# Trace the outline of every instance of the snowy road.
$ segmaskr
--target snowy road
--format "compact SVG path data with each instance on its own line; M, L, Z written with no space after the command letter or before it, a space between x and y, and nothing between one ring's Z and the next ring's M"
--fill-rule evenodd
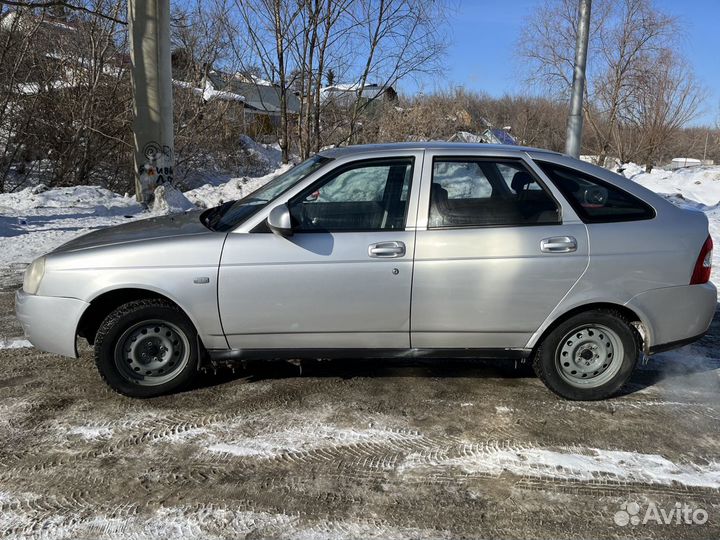
M251 364L243 372L206 376L192 392L148 401L128 400L108 391L95 372L89 348L75 361L21 347L19 326L12 315L12 292L0 292L0 343L17 343L17 348L0 349L0 537L81 538L346 538L590 538L711 538L720 535L720 319L714 323L711 333L695 346L653 357L633 378L622 397L598 403L572 403L553 397L537 379L501 363L442 362L436 365L382 361L308 362L299 367L285 363ZM660 524L652 516L673 511L678 505L695 510L699 522ZM634 516L651 521L625 524Z

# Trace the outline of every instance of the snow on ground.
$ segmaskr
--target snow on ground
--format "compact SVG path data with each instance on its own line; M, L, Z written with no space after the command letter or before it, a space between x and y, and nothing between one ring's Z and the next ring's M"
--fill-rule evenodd
M87 440L91 440L104 438L108 438L113 435L113 430L107 427L85 426L77 426L68 431L69 434L79 436Z
M701 204L709 207L718 205L720 201L720 166L694 167L674 170L654 169L650 173L646 173L644 168L632 163L624 165L623 175L655 192L666 195L678 195L687 200Z
M498 444L477 444L463 440L460 451L451 453L436 452L430 455L422 451L408 454L398 466L399 473L422 473L425 469L456 468L467 474L499 476L506 471L529 477L591 481L603 478L647 484L680 485L720 489L720 462L674 462L660 455L600 448L569 447L548 448ZM241 434L240 430L219 435L206 432L195 433L194 437L210 452L239 457L253 456L268 459L276 459L283 456L333 449L336 445L370 445L390 441L406 446L411 440L422 447L423 436L419 433L375 427L364 429L344 429L321 422L309 422L301 428L292 426L265 433Z
M123 196L97 186L82 186L48 189L42 184L11 193L0 193L0 276L9 275L8 281L17 281L17 276L33 259L50 251L75 237L96 229L154 216L181 212L199 207L206 208L243 197L250 193L290 167L286 164L270 174L255 178L235 178L218 186L208 184L184 194L169 186L161 186L157 188L154 202L150 210L144 208L128 195Z
M23 338L10 338L8 339L0 339L0 349L7 349L30 348L34 346L27 340Z
M364 429L347 429L338 427L326 422L303 420L302 427L288 421L288 427L259 435L255 433L249 436L238 433L224 433L220 436L209 433L201 433L195 434L209 452L237 456L260 456L270 460L286 454L317 451L323 448L330 448L338 444L370 444L381 441L398 441L416 440L422 437L417 433L411 433L380 427L368 427ZM297 421L296 416L287 419Z
M220 205L225 202L242 198L253 192L276 176L288 170L292 166L287 164L281 166L270 174L258 177L248 177L234 178L223 184L216 186L209 183L195 189L183 193L192 203L201 208L209 208Z
M0 273L11 273L16 274L35 258L53 249L75 237L95 229L118 224L148 215L133 198L116 194L106 189L94 186L84 186L50 189L40 185L16 192L0 194Z
M558 478L582 481L592 481L601 477L647 484L671 485L675 483L680 485L720 489L720 463L712 462L707 464L675 463L660 455L592 448L562 448L557 450L544 448L525 448L478 445L476 449L471 444L460 457L447 457L439 454L429 461L423 456L409 455L399 468L402 472L418 470L430 466L457 467L469 474L489 474L497 477L505 471L511 471L517 475L541 478Z
M184 194L174 186L169 184L165 184L156 188L152 205L152 213L159 215L165 215L185 212L196 208L192 202L188 200Z

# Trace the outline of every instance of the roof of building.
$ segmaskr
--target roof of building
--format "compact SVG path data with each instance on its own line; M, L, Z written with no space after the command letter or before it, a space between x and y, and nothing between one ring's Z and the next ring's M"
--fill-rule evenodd
M278 86L258 83L246 82L224 76L216 72L208 74L210 79L216 89L225 92L230 92L244 97L243 101L247 107L270 114L280 114L280 89ZM289 113L296 114L300 112L300 102L295 95L288 91L286 95L287 109Z

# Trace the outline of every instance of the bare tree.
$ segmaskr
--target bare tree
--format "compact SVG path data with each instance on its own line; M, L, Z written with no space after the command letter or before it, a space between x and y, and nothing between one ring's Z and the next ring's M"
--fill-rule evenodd
M92 1L83 1L71 2L64 0L0 0L0 6L4 5L11 7L35 10L47 10L57 8L80 12L109 20L115 23L126 25L126 21L118 17L117 13L110 13L99 7L95 6Z
M356 32L354 49L364 61L357 82L356 98L353 105L349 125L348 141L355 142L360 113L374 100L364 98L365 87L372 76L381 89L376 96L402 78L412 75L437 73L440 69L440 62L445 50L445 42L442 33L448 4L440 1L430 2L422 0L357 0L352 8Z
M288 111L288 96L291 80L288 75L292 72L289 52L291 45L297 38L296 19L302 14L306 0L300 0L296 2L289 2L282 0L234 0L242 27L242 32L238 31L237 34L252 51L253 56L260 64L269 79L277 82L280 100L280 144L284 163L290 160L290 137ZM237 54L243 47L235 46L238 61L245 60L246 54Z
M321 96L323 74L326 68L326 62L330 59L335 60L339 42L347 37L351 27L348 20L349 9L352 5L352 0L308 0L305 4L304 16L298 19L302 29L297 34L299 38L294 46L298 74L301 80L298 93L301 100L302 106L298 121L299 148L301 157L305 158L313 151L318 152L321 146L320 119L323 107Z
M641 83L649 84L647 65L666 66L669 51L675 49L681 32L677 20L664 14L655 7L651 0L598 0L594 3L588 59L588 84L586 88L585 119L591 133L584 146L598 156L598 162L602 164L612 151L623 161L630 157L627 141L629 129L628 120L635 114L641 94L647 95L648 91ZM530 66L530 80L541 83L554 97L565 98L571 83L572 65L572 49L576 35L576 3L572 0L554 0L538 10L528 23L520 39L520 53ZM666 75L682 76L677 69L666 70ZM640 129L634 120L633 131ZM646 122L643 129L650 129Z
M259 64L268 79L276 84L280 95L280 139L285 159L289 157L291 139L296 139L298 152L304 157L317 150L328 140L338 143L357 140L356 133L361 124L360 119L370 103L387 88L404 77L438 71L444 44L442 37L446 0L427 2L423 0L297 0L292 2L277 0L235 0L237 16L237 33L245 47L235 46L237 57L245 56L244 61ZM331 65L334 77L344 77L354 82L352 103L343 119L336 107L322 98L323 76ZM287 97L290 91L295 91L302 105L293 122L288 118ZM364 88L372 81L380 91L368 97Z
M87 183L101 178L106 185L127 173L129 150L129 82L122 53L126 27L115 21L122 8L121 1L98 1L92 4L93 10L108 16L100 17L77 11L54 10L52 16L44 10L17 10L3 20L11 20L10 28L3 28L5 43L14 43L3 51L8 61L3 63L3 101L6 105L6 122L11 126L6 133L3 157L3 178L14 175L13 187L19 186L30 173L23 171L25 162L36 165L45 163L45 182L59 184Z
M628 103L623 112L626 123L633 127L634 135L627 141L634 145L634 155L640 156L648 171L652 169L661 149L669 138L696 116L703 96L691 70L670 50L664 50L655 58L646 58L641 68L636 71L628 83L630 87Z

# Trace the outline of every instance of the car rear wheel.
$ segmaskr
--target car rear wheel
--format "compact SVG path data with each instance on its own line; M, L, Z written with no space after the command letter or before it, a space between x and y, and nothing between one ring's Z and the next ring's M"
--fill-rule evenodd
M117 392L131 397L148 398L176 391L187 385L197 370L198 358L197 332L191 322L177 306L160 299L149 299L130 302L119 307L108 315L99 328L95 341L95 361L102 378Z
M533 366L538 376L550 390L565 398L575 400L594 400L603 399L615 394L627 381L631 375L640 353L640 339L636 330L619 312L607 310L594 310L578 314L561 323L546 336L536 353Z

